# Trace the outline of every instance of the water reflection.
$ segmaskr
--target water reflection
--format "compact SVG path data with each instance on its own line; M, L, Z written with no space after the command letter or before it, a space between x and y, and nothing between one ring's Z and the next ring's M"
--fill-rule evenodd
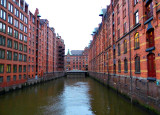
M64 78L62 79L61 79L49 82L35 86L27 88L3 95L0 96L0 115L136 115L147 115L147 113L136 107L131 104L125 100L123 99L114 92L108 89L102 85L95 81L89 78L79 78L75 79L71 78L70 79Z

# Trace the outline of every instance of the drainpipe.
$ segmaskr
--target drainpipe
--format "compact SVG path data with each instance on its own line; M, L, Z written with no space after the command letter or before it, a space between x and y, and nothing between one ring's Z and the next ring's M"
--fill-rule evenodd
M132 70L131 57L131 43L130 30L130 7L129 0L128 1L128 11L129 25L129 47L130 53L129 51L130 55L129 57L130 57L129 61L130 59L130 93L131 103L132 101Z

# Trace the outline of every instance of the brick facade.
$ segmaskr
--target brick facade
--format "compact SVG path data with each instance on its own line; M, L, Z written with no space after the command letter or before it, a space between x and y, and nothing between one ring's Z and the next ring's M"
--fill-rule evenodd
M65 54L65 71L72 70L76 69L79 70L87 71L88 69L88 47L87 47L83 50L77 50L79 51L75 50L72 50L70 54L69 50L66 56ZM74 54L76 53L74 52L80 52L78 53Z
M36 9L34 14L28 10L28 4L23 0L0 0L0 36L0 90L2 88L16 86L24 84L29 80L32 79L36 79L46 77L46 75L51 74L57 71L63 71L63 69L57 69L56 66L57 56L56 54L60 54L59 53L56 49L56 47L62 46L63 52L65 51L64 41L62 39L59 41L63 41L57 44L56 43L57 37L55 31L53 27L49 27L49 21L46 19L40 19L39 11L40 10ZM61 56L61 60L64 60L64 56ZM61 68L64 68L64 65L62 63Z
M128 89L127 95L129 93L134 97L141 100L137 95L146 96L146 97L151 96L157 101L156 99L160 100L159 99L160 92L159 91L159 83L160 79L159 68L160 70L159 61L159 50L158 46L160 42L159 37L160 37L159 30L160 29L159 25L160 7L159 8L160 1L150 0L145 1L141 0L111 0L110 4L107 8L103 10L103 14L101 14L102 18L102 22L99 27L94 30L93 35L93 39L90 45L89 50L89 72L96 72L100 77L99 73L103 73L101 79L106 80L108 79L112 86L117 88L119 84L126 86ZM147 92L146 94L142 94L142 92ZM153 102L157 108L158 105ZM120 82L124 81L125 83Z

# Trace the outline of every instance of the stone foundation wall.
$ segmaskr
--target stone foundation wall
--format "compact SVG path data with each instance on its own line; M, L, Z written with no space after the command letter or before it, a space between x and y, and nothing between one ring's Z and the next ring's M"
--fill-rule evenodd
M36 78L32 79L28 79L27 82L26 82L22 84L13 85L8 87L2 87L4 88L0 87L0 94L4 94L3 93L11 91L11 90L20 89L20 88L28 86L33 85L44 82L55 79L65 76L65 72L56 72L52 73L49 73L45 74L40 78L34 79Z
M156 82L151 81L153 82L146 80L148 79L141 78L137 78L133 77L131 78L128 76L110 75L103 73L89 72L89 76L92 77L102 83L114 89L120 93L128 97L133 101L131 102L138 102L139 104L144 106L148 108L158 110L156 111L160 112L160 85L157 85Z

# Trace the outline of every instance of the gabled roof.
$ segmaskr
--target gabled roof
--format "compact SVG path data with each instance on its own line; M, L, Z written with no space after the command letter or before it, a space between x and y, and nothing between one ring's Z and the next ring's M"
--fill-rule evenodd
M82 55L83 54L83 50L71 50L71 55Z

